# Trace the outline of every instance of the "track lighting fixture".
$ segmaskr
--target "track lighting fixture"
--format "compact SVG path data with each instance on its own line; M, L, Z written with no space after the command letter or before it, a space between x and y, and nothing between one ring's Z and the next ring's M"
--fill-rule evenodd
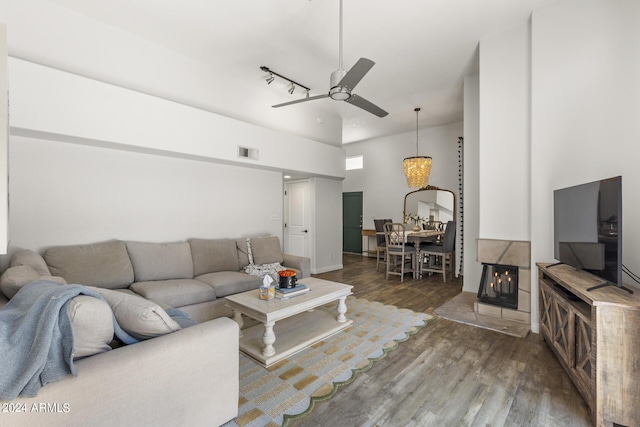
M271 84L274 80L276 76L290 83L291 86L287 89L290 94L294 93L296 87L302 88L302 89L306 90L306 98L310 98L309 97L310 88L307 87L301 84L286 77L271 70L265 66L261 66L260 69L265 72L270 74L266 79L267 84Z

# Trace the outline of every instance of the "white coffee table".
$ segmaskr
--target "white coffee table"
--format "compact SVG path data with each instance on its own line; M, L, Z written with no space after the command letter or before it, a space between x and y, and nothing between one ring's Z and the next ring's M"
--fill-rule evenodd
M308 293L287 299L260 300L258 289L226 297L226 304L234 311L234 320L243 328L242 314L259 321L263 325L256 325L241 331L240 350L264 366L267 367L304 349L317 342L350 326L354 322L345 316L347 310L346 299L351 293L352 286L316 278L306 278L298 281L311 289ZM337 300L336 316L324 310L313 310L316 308ZM278 340L276 344L275 326L277 321Z

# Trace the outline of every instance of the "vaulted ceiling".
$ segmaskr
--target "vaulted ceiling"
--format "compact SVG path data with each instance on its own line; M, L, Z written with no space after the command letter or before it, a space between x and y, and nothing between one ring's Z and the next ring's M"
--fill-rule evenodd
M278 78L269 86L264 79L269 76L259 68L265 66L310 88L312 96L328 92L330 74L338 68L339 28L339 0L108 0L51 0L51 2L211 66L211 78L219 88L221 97L210 100L216 112L260 124L260 116L272 117L273 127L335 145L415 130L415 107L421 107L420 127L429 127L463 120L463 78L478 70L478 42L527 21L532 10L554 1L545 0L344 0L344 68L348 70L359 58L366 57L377 63L353 91L389 112L388 116L379 118L347 103L325 99L284 107L272 112L271 105L305 97L305 92L299 88L289 95L287 82ZM301 114L319 124L301 132L292 125ZM325 121L339 124L342 129L337 138L327 136L322 127Z

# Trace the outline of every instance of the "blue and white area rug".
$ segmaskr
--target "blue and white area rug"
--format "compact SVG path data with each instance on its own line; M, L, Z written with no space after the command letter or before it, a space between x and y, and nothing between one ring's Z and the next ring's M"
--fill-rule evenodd
M240 353L240 392L238 417L224 425L230 427L286 426L289 420L301 418L312 412L315 402L332 398L340 387L353 381L358 374L367 370L427 324L434 316L349 296L347 317L354 321L351 327L308 348L295 355L268 368L263 367ZM335 303L318 309L335 312Z

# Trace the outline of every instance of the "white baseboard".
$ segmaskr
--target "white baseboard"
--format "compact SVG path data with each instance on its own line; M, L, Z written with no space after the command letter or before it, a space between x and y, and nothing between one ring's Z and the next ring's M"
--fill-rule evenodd
M534 333L539 334L539 323L532 323L531 326L531 332Z
M313 269L311 269L311 273L314 274L319 274L327 272L332 271L338 270L343 268L343 264L338 264L336 265L319 268Z

